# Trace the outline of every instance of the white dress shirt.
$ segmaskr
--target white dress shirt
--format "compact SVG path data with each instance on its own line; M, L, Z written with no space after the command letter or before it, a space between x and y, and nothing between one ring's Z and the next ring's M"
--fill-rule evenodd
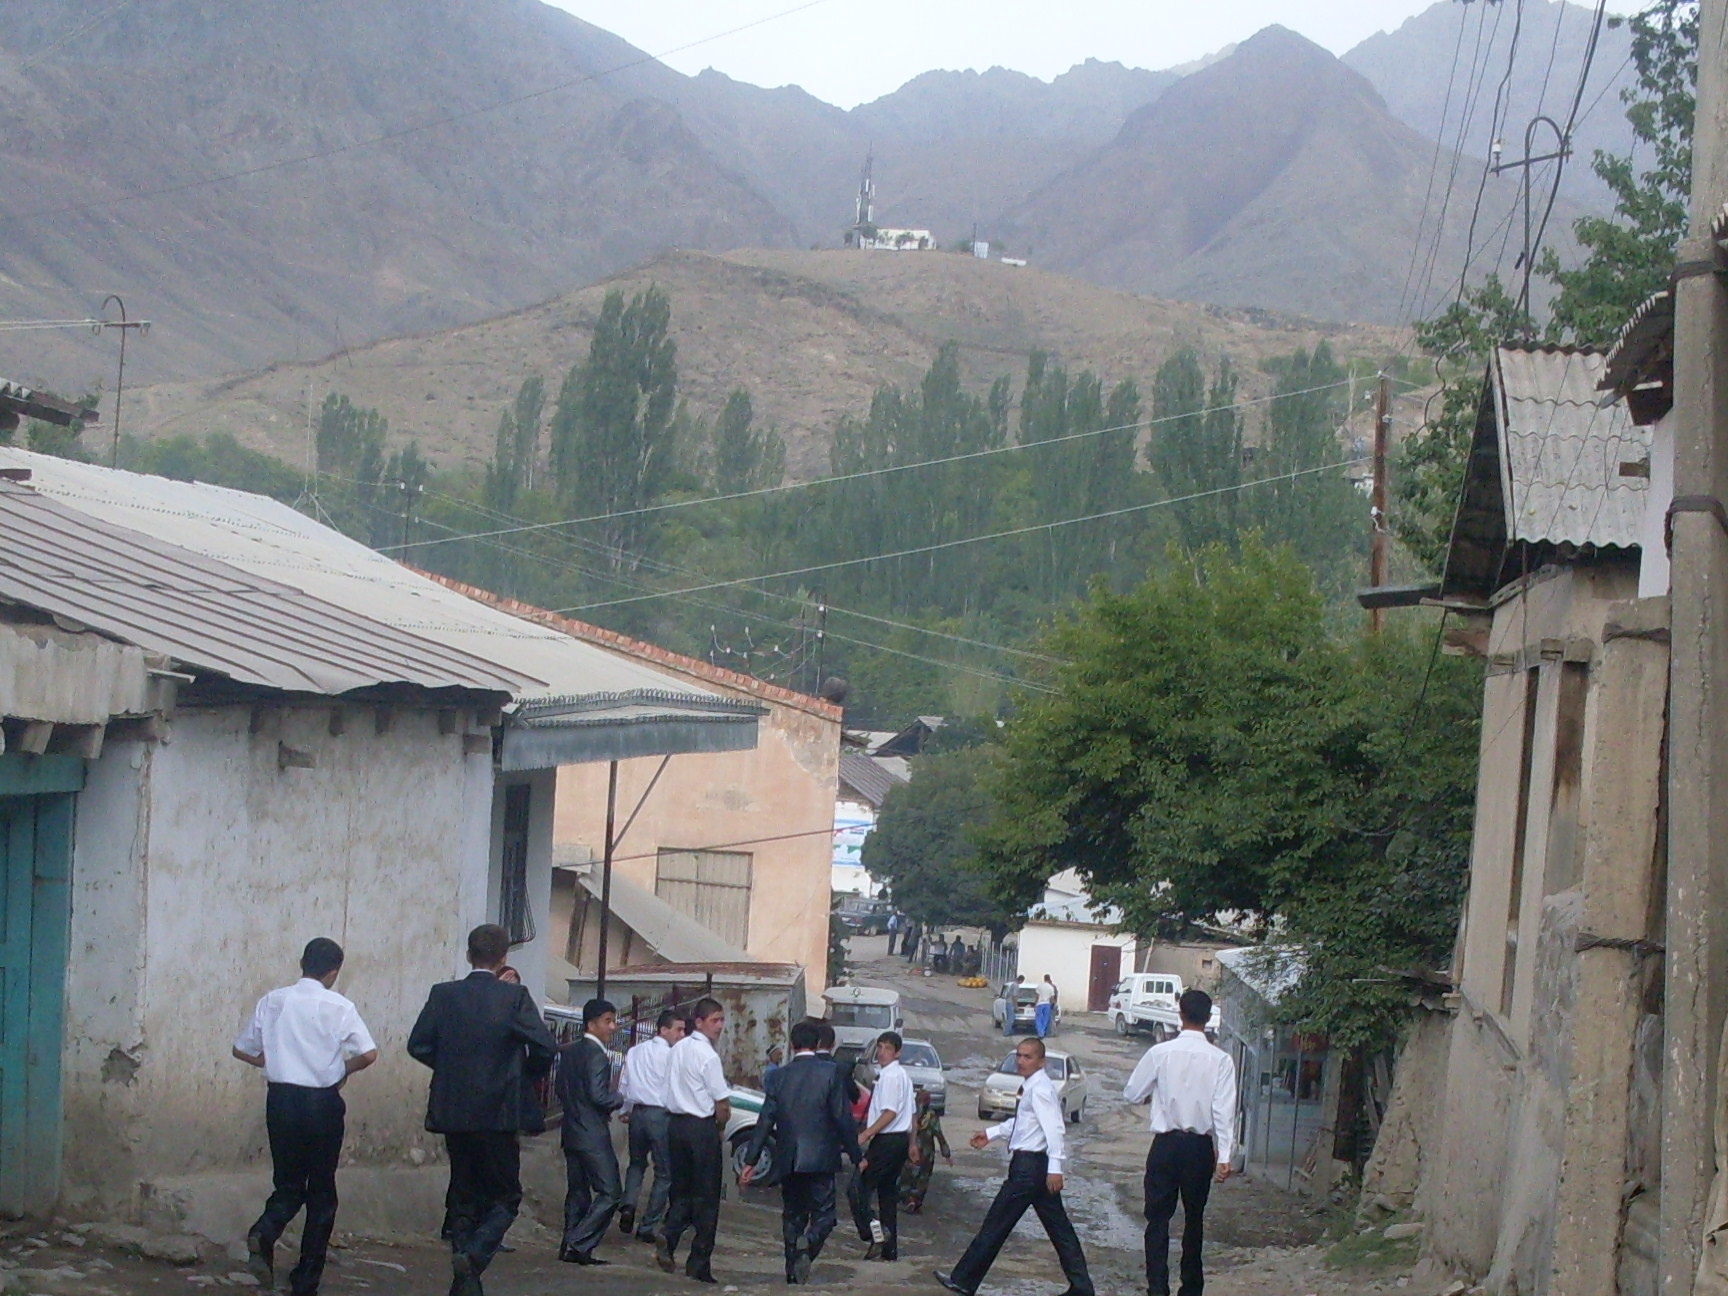
M716 1104L728 1098L729 1090L718 1055L707 1038L699 1032L692 1032L672 1047L668 1057L664 1104L670 1113L709 1118L715 1114Z
M259 999L251 1018L235 1042L235 1049L253 1058L263 1054L266 1081L312 1088L328 1088L339 1084L346 1076L346 1059L375 1050L375 1044L352 1002L311 977L303 977L292 985L273 990Z
M626 1055L619 1087L626 1109L637 1106L665 1107L668 1070L672 1047L661 1035L657 1034L631 1047Z
M1015 1115L1010 1120L987 1127L985 1134L990 1141L1007 1135L1010 1153L1023 1151L1048 1153L1048 1174L1062 1174L1065 1157L1065 1131L1060 1099L1055 1084L1041 1064L1037 1073L1023 1080Z
M1153 1046L1143 1057L1128 1080L1123 1096L1132 1104L1150 1098L1150 1130L1155 1134L1173 1131L1186 1131L1213 1136L1218 1163L1230 1164L1234 1149L1237 1086L1234 1062L1230 1055L1209 1042L1201 1030L1183 1029L1175 1039Z
M910 1133L915 1103L915 1087L910 1077L897 1059L881 1067L871 1096L866 1118L866 1127L872 1126L885 1111L893 1111L893 1118L877 1133L892 1134Z

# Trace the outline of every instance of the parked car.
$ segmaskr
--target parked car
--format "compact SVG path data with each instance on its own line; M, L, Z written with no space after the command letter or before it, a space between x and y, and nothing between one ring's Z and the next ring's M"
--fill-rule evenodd
M930 1093L931 1107L939 1114L946 1113L946 1067L933 1044L927 1040L907 1038L903 1040L900 1062L912 1080L915 1088ZM879 1068L872 1056L857 1056L854 1073L860 1084L874 1087ZM837 1049L835 1058L848 1061L847 1054Z
M1124 1036L1137 1031L1147 1031L1162 1039L1171 1038L1182 1029L1177 1001L1186 988L1180 976L1163 973L1133 973L1122 979L1112 993L1107 1009L1116 1032ZM1207 1030L1209 1037L1215 1037L1221 1023L1221 1011L1215 1004Z
M824 1016L835 1029L837 1046L854 1046L866 1051L883 1030L900 1030L904 1025L899 992L889 989L850 985L837 985L824 992Z
M1004 982L998 988L992 1004L992 1021L997 1030L1002 1030L1009 1003L1013 1003L1014 1022L1013 1027L1014 1032L1032 1033L1035 1029L1036 988L1032 985ZM1052 1031L1061 1020L1061 1007L1059 1001L1054 1007L1051 1024Z
M888 922L892 912L892 906L889 901L854 895L847 895L840 900L837 911L843 926L852 934L869 935L884 934L888 929Z
M1089 1081L1077 1059L1064 1052L1048 1051L1045 1060L1045 1070L1057 1087L1064 1117L1071 1123L1078 1123L1083 1117L1089 1090ZM1011 1116L1017 1108L1022 1079L1017 1070L1015 1053L1010 1052L1000 1066L987 1077L979 1092L978 1115L981 1120Z

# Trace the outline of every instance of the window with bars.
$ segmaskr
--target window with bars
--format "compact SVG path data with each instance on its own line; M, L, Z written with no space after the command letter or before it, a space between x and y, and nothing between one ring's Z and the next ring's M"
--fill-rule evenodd
M507 785L505 792L502 836L499 923L507 932L512 945L521 945L532 941L536 935L528 884L529 833L531 814L531 786L526 783Z

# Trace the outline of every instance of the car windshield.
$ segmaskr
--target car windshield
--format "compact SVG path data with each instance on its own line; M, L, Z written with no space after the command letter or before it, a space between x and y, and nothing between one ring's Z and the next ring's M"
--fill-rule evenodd
M886 1029L893 1025L890 1005L878 1004L831 1002L829 1006L829 1020L836 1026L859 1026Z
M1047 1057L1045 1063L1045 1070L1052 1080L1060 1082L1065 1078L1064 1069L1066 1059L1054 1057ZM996 1073L1006 1075L1017 1075L1016 1058L1015 1054L1010 1054L998 1068Z
M901 1065L933 1069L940 1069L941 1063L938 1055L931 1045L920 1043L906 1043L900 1055Z

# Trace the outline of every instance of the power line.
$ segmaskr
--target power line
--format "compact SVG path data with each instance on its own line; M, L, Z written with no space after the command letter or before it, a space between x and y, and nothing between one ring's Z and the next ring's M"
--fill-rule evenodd
M65 36L24 60L19 67L19 71L29 71L49 55L57 51L135 2L135 0L119 0L119 2L73 30Z
M314 161L320 161L530 102L667 58L819 6L828 0L807 0L794 6L655 54L647 54L609 68L575 77L526 93L341 144L231 172L129 194L111 200L65 206L12 215L10 221L32 220L103 210L257 176ZM107 17L105 13L86 27Z
M586 604L558 610L564 614L659 598L672 597L880 561L895 560L993 540L1002 539L1148 511L1159 508L1344 468L1365 461L1359 456L1351 459L1299 470L1253 481L1056 521L1033 524L972 537L964 537L903 550L800 567L762 575L711 582L705 584L626 598Z
M582 525L697 506L754 498L979 459L999 455L1069 443L1113 433L1142 430L1166 423L1349 386L1348 378L1310 388L1236 401L1231 404L1152 418L1131 423L1078 432L1034 442L1020 442L928 460L893 465L726 494L671 501L593 515L524 525L485 532L387 547L379 552L394 552L471 538L475 539Z

